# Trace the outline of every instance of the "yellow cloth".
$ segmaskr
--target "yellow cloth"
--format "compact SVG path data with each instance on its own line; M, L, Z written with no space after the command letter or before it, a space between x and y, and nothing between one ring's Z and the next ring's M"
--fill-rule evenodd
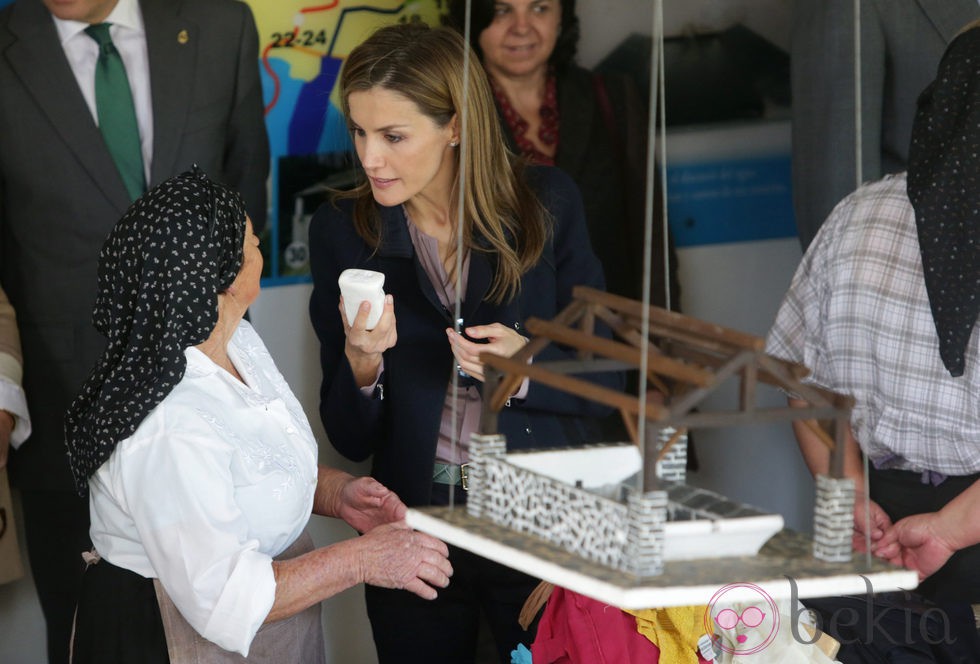
M698 639L706 633L704 621L707 606L686 606L656 609L648 609L636 611L624 610L636 618L638 632L647 638L660 649L660 662L672 664L686 662L699 663L697 652Z

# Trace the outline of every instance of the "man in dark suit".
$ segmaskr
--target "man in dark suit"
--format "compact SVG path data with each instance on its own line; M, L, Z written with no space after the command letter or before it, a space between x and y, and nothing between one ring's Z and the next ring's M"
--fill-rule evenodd
M17 311L24 356L24 385L32 417L33 435L11 456L11 474L22 495L30 563L47 625L49 661L65 662L78 581L83 567L79 553L88 547L88 501L77 494L67 463L62 423L65 411L104 348L105 341L90 323L97 284L97 260L102 241L140 190L127 189L127 180L148 188L196 163L213 178L240 190L257 231L264 223L269 155L259 77L256 26L247 6L234 0L18 0L0 12L0 282ZM121 167L100 130L101 99L92 78L105 49L86 28L104 22L123 63L135 112L142 169Z
M794 9L792 52L793 131L792 144L794 211L804 251L834 206L857 187L855 161L854 0L797 0ZM866 182L906 169L911 129L918 95L931 81L944 50L963 26L980 16L977 0L861 0L861 26L862 180Z

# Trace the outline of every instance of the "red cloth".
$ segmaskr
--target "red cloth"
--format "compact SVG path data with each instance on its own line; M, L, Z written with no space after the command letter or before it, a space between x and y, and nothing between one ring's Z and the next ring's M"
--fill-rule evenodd
M657 664L659 660L659 649L636 630L635 618L619 609L559 587L555 587L543 612L531 650L534 664Z

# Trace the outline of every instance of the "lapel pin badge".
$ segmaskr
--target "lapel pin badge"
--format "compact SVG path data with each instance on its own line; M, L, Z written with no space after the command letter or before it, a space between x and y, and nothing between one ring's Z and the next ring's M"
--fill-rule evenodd
M186 29L183 29L178 32L177 39L178 43L182 45L188 43L189 39L189 35Z

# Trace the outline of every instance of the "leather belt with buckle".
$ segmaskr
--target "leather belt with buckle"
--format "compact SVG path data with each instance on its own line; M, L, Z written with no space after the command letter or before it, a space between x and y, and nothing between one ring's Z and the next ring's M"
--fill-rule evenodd
M433 482L444 484L461 486L464 491L468 491L468 471L469 463L459 465L436 462L434 465L433 476Z

